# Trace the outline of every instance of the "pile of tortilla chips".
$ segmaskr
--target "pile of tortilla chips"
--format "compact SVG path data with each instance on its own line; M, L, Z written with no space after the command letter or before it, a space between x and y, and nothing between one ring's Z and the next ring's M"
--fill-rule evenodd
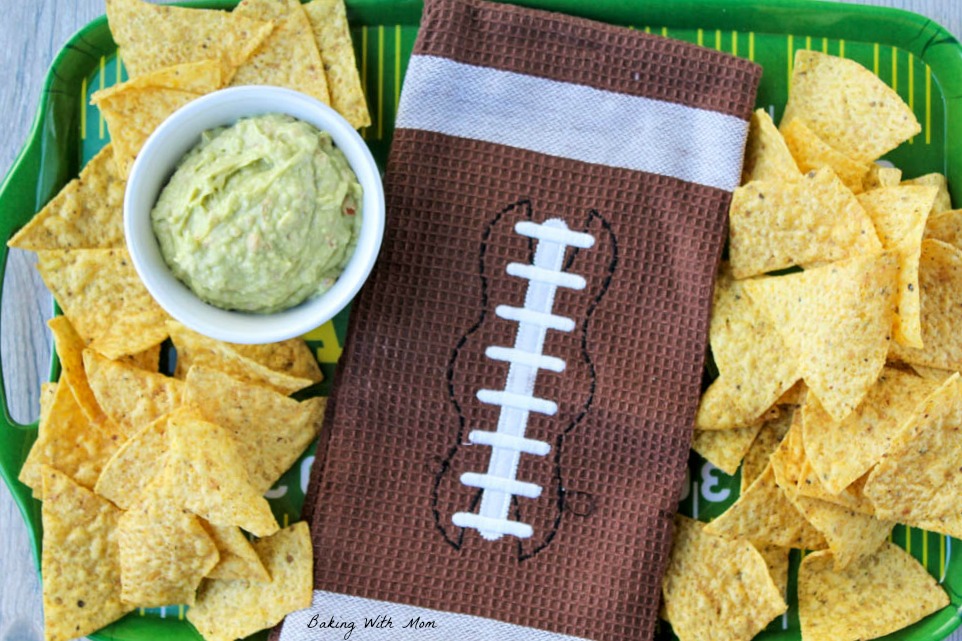
M316 437L327 399L294 400L286 394L320 380L320 371L307 345L299 339L266 346L231 345L197 335L172 320L160 324L177 349L178 377L158 372L161 343L112 359L93 348L100 336L84 339L69 312L50 321L62 367L61 381L44 386L38 437L22 468L20 478L43 502L42 517L44 529L42 568L47 641L63 641L91 633L136 608L183 604L192 606L186 617L210 640L235 639L219 622L228 620L239 637L276 623L288 612L310 605L312 589L312 549L306 522L281 530L263 495ZM121 260L87 271L86 278L98 284L62 300L65 310L80 305L89 293L120 287L141 288L139 281L123 282ZM69 264L86 263L70 254L101 255L124 250L84 249L40 251L41 264L67 256ZM49 285L57 293L74 274L65 270L44 273ZM252 544L244 532L263 538ZM126 323L121 307L116 323Z
M317 437L326 399L293 400L289 395L322 380L320 369L308 346L300 338L270 345L236 345L206 338L171 320L150 296L134 270L124 245L122 205L126 174L145 140L170 113L198 96L231 84L272 84L297 89L330 104L358 128L370 122L353 55L343 0L245 0L232 12L161 6L138 0L107 0L108 21L131 78L92 97L108 124L112 141L8 245L38 252L38 270L64 313L50 322L62 368L59 382L44 385L38 437L19 476L43 502L42 572L47 641L62 641L87 635L137 608L189 604L187 617L208 641L229 641L275 624L287 613L310 605L313 579L312 545L305 522L281 529L263 495Z
M197 97L224 87L242 85L273 85L297 90L333 107L356 129L371 124L355 61L343 0L313 0L304 6L297 0L244 0L231 12L158 5L141 0L106 0L108 22L131 80L95 93L92 102L99 107L108 126L120 175L126 177L137 153L151 133L170 114Z
M801 562L798 577L799 616L803 641L853 641L878 637L905 627L950 603L945 592L913 557L888 541L896 522L960 538L962 530L962 314L962 210L951 211L945 178L934 174L903 182L900 171L874 162L921 130L912 112L892 90L856 62L810 51L796 52L790 97L778 129L764 110L756 111L751 122L742 186L734 192L730 213L730 260L722 265L716 287L709 342L719 375L703 394L696 421L693 449L730 475L741 467L741 496L728 510L705 526L682 519L665 583L665 616L681 640L710 639L748 640L784 611L789 549L814 550ZM758 576L762 561L770 571ZM710 621L711 635L700 630Z

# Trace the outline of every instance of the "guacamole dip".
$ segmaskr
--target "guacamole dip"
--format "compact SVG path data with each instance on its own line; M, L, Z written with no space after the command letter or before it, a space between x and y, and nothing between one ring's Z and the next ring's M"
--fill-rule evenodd
M329 289L342 272L355 247L361 223L361 187L341 151L333 146L330 135L289 116L272 114L243 119L233 125L204 132L201 142L183 158L150 214L162 255L175 275L204 300L220 308L268 314L288 308Z

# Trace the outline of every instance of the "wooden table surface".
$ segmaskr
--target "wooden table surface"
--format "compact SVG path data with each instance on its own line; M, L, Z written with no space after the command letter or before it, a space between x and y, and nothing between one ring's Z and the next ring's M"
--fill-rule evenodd
M56 53L71 34L104 11L103 0L0 0L0 42L4 45L0 55L0 111L6 123L0 130L0 173L6 173L23 143L32 122L45 72ZM51 311L51 299L32 266L31 254L12 250L6 270L0 314L0 357L4 366L3 376L11 415L20 422L32 422L37 415L39 383L47 377L50 354L50 336L44 324ZM25 526L7 487L0 484L0 641L39 641L43 638L41 590ZM871 4L908 9L932 18L958 37L962 32L962 3L957 0L862 0L861 4ZM962 641L961 629L949 637L953 641Z

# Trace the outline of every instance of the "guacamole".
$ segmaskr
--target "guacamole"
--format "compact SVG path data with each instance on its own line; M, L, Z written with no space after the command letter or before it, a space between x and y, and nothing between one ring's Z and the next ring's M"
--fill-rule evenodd
M235 125L204 132L201 142L183 157L150 214L162 255L174 274L203 300L220 308L268 314L291 307L330 288L344 269L355 248L361 224L361 186L341 151L334 147L330 135L290 116L271 114L239 120Z

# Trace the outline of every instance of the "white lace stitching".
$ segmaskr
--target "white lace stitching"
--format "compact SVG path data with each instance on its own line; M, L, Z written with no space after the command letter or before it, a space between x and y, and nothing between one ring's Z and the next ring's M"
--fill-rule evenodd
M584 277L562 271L567 247L591 248L596 240L589 234L570 230L562 219L551 219L541 224L525 221L516 224L515 233L538 241L532 265L512 263L505 268L508 275L529 280L523 308L499 305L495 312L497 317L518 323L515 345L511 347L491 346L484 351L488 359L510 363L504 390L478 390L477 397L480 402L501 407L496 432L474 430L467 436L470 443L491 447L488 470L485 474L466 472L459 479L464 485L482 489L479 512L457 512L451 519L456 526L476 529L484 539L494 541L505 535L528 539L534 533L531 525L508 519L512 497L537 498L542 494L542 486L516 479L521 453L545 457L552 447L543 441L524 438L530 412L553 416L557 411L557 404L551 400L535 397L534 392L538 371L542 369L558 373L564 372L566 363L563 359L542 354L548 329L569 332L575 328L575 320L552 314L552 308L558 287L580 290L586 288Z

